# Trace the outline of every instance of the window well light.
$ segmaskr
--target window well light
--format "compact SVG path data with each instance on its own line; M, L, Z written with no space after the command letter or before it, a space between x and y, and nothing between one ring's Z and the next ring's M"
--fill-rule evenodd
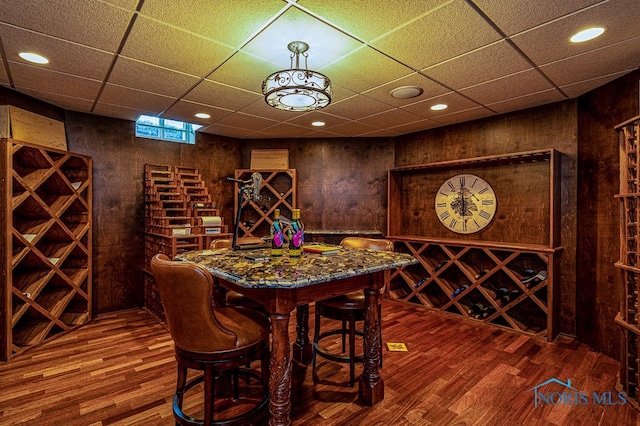
M593 28L586 29L575 34L570 38L570 41L576 43L584 42L595 38L603 34L605 30L601 27L595 27Z
M203 119L209 119L210 117L210 115L206 113L197 113L196 112L195 117Z
M49 60L41 55L29 52L22 52L18 55L25 60L34 63L41 64L45 64L49 63Z
M436 104L430 107L430 109L434 111L438 111L446 109L449 106L445 104Z

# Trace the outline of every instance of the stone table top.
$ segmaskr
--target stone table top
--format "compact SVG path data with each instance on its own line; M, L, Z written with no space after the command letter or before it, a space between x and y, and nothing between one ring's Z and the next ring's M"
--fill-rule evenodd
M299 257L290 257L286 248L282 256L272 257L269 249L233 250L227 248L187 252L177 255L176 260L195 262L207 269L212 275L244 287L266 287L285 288L300 287L372 273L418 263L414 256L404 253L345 248L337 245L338 253L327 255L305 252ZM261 258L265 260L253 260L248 257Z

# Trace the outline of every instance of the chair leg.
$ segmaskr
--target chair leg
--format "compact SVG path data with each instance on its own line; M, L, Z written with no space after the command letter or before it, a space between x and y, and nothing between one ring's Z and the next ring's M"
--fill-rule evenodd
M320 311L316 306L315 314L314 335L313 342L314 348L313 346L312 359L312 371L315 375L316 367L316 346L318 343L320 331L320 324L321 318Z
M214 403L215 381L213 368L211 365L207 364L203 373L204 375L204 425L210 425L213 420L214 407Z
M379 366L380 370L382 368L383 350L382 331L381 322L382 308L381 310L382 305L378 303L378 325L377 323L379 334Z
M342 320L342 335L341 333L342 341L342 352L345 353L346 351L345 343L346 337L346 321L344 320Z
M184 396L186 382L187 376L187 368L178 364L177 373L177 383L176 388L177 404L180 409L182 409L183 400Z
M355 318L351 317L349 320L349 347L350 369L350 386L353 387L355 379L355 337L356 333L355 326Z

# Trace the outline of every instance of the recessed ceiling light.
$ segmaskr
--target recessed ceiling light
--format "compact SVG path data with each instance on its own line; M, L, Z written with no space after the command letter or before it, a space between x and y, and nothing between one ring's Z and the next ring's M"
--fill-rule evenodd
M593 28L586 29L577 33L570 38L570 42L578 43L586 41L591 40L603 34L605 29L600 27L595 27Z
M50 63L48 59L40 55L34 53L28 52L22 52L18 54L20 55L19 56L27 61L39 64L45 64Z
M415 86L404 86L393 89L390 93L394 98L403 99L411 98L419 96L423 93L423 89L419 87Z
M196 112L195 117L203 119L207 119L210 118L210 115L206 113L197 113Z
M445 104L436 104L430 107L430 109L434 111L437 111L446 109L449 106Z
M311 123L313 125L311 126L320 127L325 126L325 122L321 121L315 121Z

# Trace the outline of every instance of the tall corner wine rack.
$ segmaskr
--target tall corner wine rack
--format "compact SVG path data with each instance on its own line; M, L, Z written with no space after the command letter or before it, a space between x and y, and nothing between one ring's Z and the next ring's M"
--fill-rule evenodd
M558 333L558 268L562 249L559 245L559 211L560 153L552 149L532 151L398 167L389 171L388 238L394 241L396 250L412 254L420 263L392 271L385 289L389 298L500 327L552 341ZM441 184L454 174L471 173L490 181L498 197L500 218L483 231L471 236L456 234L441 226L433 209L434 197Z
M261 237L269 235L274 209L280 209L282 219L291 219L293 209L297 207L297 171L293 169L265 170L239 169L234 172L237 180L249 180L253 173L259 173L262 177L262 183L260 187L261 201L255 201L244 196L242 202L242 214L238 231L238 237ZM238 213L239 206L237 197L234 206L234 216ZM235 191L239 191L239 185L235 183Z
M92 270L92 161L89 157L10 139L2 139L2 162L5 166L2 187L3 197L2 234L4 253L0 266L1 273L5 279L0 290L3 302L1 338L2 348L0 359L4 361L25 350L84 323L91 319Z
M640 408L640 390L638 386L640 378L640 312L638 306L638 278L640 274L639 230L640 216L640 166L638 162L640 155L640 115L615 127L618 133L620 161L620 182L618 198L620 207L620 256L615 265L620 271L623 288L623 300L621 300L621 309L615 320L621 326L622 334L622 345L620 380L620 385L627 394L627 398L636 408Z

